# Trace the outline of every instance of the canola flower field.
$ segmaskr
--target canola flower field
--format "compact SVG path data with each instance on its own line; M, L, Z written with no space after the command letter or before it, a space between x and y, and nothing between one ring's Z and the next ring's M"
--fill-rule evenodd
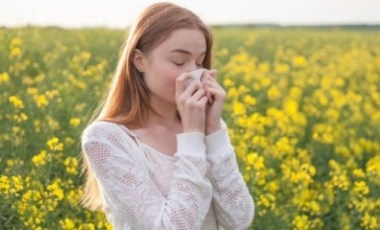
M255 201L256 214L250 229L380 229L380 30L297 28L214 28L215 43L214 50L214 66L219 72L218 80L226 90L228 98L223 116L228 125L240 169ZM65 30L56 28L0 29L0 229L112 229L102 213L85 210L78 203L82 190L83 178L81 174L80 141L79 137L108 85L115 67L125 32L120 30L102 29Z

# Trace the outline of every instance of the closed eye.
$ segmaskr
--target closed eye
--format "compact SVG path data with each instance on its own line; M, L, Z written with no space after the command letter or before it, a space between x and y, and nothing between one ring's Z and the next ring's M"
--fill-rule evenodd
M176 66L183 66L184 64L185 63L181 63L173 62Z

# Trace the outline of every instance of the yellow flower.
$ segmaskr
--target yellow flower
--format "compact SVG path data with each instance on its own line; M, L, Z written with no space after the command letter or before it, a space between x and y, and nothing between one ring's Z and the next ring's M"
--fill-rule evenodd
M41 121L37 119L33 121L34 131L36 133L40 133L41 129Z
M12 128L12 132L15 136L16 135L22 132L21 128L18 126L13 126Z
M72 189L67 192L66 190L65 195L65 200L67 200L70 204L74 206L77 205L83 195L83 190L80 188L76 188L78 189Z
M86 51L82 51L80 54L81 59L84 61L88 61L91 57L91 53L90 53Z
M295 149L291 141L288 137L282 137L276 142L275 146L278 153L278 155L290 155L294 153L295 153Z
M9 194L9 190L11 185L9 178L7 176L1 175L0 178L0 194L5 194L5 195Z
M76 127L77 127L80 123L81 122L79 118L71 118L70 121L70 125Z
M311 201L308 206L312 213L317 214L319 214L321 209L319 203L315 201Z
M42 73L36 76L35 77L34 79L36 83L38 82L42 82L46 77L44 73Z
M267 183L265 187L268 192L269 190L269 192L274 194L279 190L279 186L277 182L273 181L272 181L268 183Z
M334 186L341 189L345 191L348 190L349 184L349 180L347 176L348 175L343 174L341 175L334 175L332 179L332 182Z
M313 139L316 140L329 144L331 144L335 141L334 132L335 131L334 129L331 125L321 124L316 124L313 128Z
M245 103L249 105L254 106L258 103L257 102L256 98L255 98L250 95L245 95L244 100L243 99L244 103Z
M286 114L292 115L297 113L298 111L298 103L296 101L292 100L286 100L283 107L284 107L284 110L288 113Z
M293 64L296 66L302 66L306 65L307 61L306 61L305 57L301 56L295 56L293 59Z
M275 66L275 72L280 74L288 72L290 69L288 65L286 64L279 64Z
M37 107L44 107L48 105L48 101L45 95L37 95L39 96L35 96L34 99L34 100L37 105Z
M66 137L65 140L65 144L68 146L70 146L75 143L75 140L74 139L70 137Z
M263 62L265 63L260 63L258 67L258 68L261 73L265 73L269 72L270 68L270 64L267 62Z
M243 95L249 92L249 90L246 86L242 85L241 84L238 88L238 93L239 95Z
M9 82L10 79L8 73L4 72L6 73L1 73L0 76L0 83L5 83Z
M58 138L57 137L53 137L53 138L47 141L47 146L48 146L50 150L55 151L63 151L64 146L63 143L60 143Z
M261 87L265 88L272 84L272 80L269 78L261 78L260 80L260 85L257 85L254 84L253 88L256 90L260 90L260 86L261 84Z
M353 175L357 178L365 178L365 172L361 169L356 169L354 170L353 171Z
M225 87L230 87L234 86L234 83L231 79L227 78L225 79L224 79L223 83Z
M79 226L79 230L94 230L96 229L94 224L90 223L85 223L87 224L82 224Z
M267 147L268 147L268 140L264 137L266 136L262 136L256 135L252 137L252 143L255 147L256 146L260 147L264 149Z
M60 220L59 222L63 230L70 230L75 229L75 225L73 221L71 219L67 218L63 219L65 220Z
M374 229L372 230L378 229L379 223L378 225L377 218L375 216L371 216L367 213L364 213L366 214L362 217L361 222L361 226L365 229Z
M19 38L16 37L12 39L10 44L10 48L17 47L21 46L22 44L22 40Z
M281 92L280 91L277 87L273 85L274 86L272 86L269 88L267 93L269 100L273 101L277 99L281 96Z
M73 157L67 157L64 162L64 164L66 167L66 171L70 174L77 174L78 163L77 158Z
M17 96L10 96L9 99L9 101L15 108L22 109L24 108L24 104L22 100Z
M28 120L28 116L24 113L20 113L22 114L14 114L13 116L13 120L17 122L17 123L21 123L22 122Z
M38 89L34 87L28 87L27 90L27 94L32 95L37 95L38 93Z
M354 193L358 194L359 196L366 195L369 193L369 189L367 185L364 181L358 181L360 182L356 182L354 183L354 187L353 189Z
M264 215L267 211L268 210L274 210L276 206L276 197L273 195L269 193L264 193L266 194L263 194L258 197L257 204L260 208L259 215Z
M13 176L11 177L12 181L12 187L10 191L10 193L17 193L23 189L24 188L23 181L20 175L16 175L18 176Z
M51 99L59 95L59 90L47 90L45 93L46 97L49 99Z
M301 97L302 93L303 90L299 87L292 87L290 91L290 93L289 97L294 100L298 101Z
M59 122L52 117L51 116L47 116L46 120L47 118L48 127L53 130L59 130L60 128L60 126Z
M46 161L47 153L45 150L42 150L40 153L34 156L33 155L32 162L37 166L41 166L45 165Z
M244 104L240 102L234 101L232 107L233 105L233 114L237 116L242 115L244 115L246 113L246 109Z
M239 95L237 90L236 87L232 87L228 90L227 94L227 97L230 98L237 98Z
M18 193L22 190L24 189L24 182L21 176L20 175L8 177L3 175L1 176L0 177L0 194L6 194L4 195L14 194L19 195Z
M325 113L326 118L331 121L336 122L338 122L338 120L340 116L340 112L338 110L331 108L329 108Z
M329 103L329 99L326 95L324 91L320 90L317 90L314 92L313 99L314 97L321 106L325 106Z
M47 191L51 192L50 193L49 195L54 197L55 198L59 200L62 200L64 197L64 193L61 187L61 179L56 179L53 183L47 186Z
M246 160L246 164L254 167L255 171L257 171L261 170L265 167L264 164L264 159L263 157L258 155L258 153L251 153L247 155Z
M370 181L377 185L380 185L380 155L376 155L376 156L372 158L367 162L366 167L366 171Z
M298 215L293 219L292 223L295 229L300 230L305 230L309 229L309 220L308 216L304 215Z
M9 54L9 58L12 58L21 56L22 51L21 50L19 47L15 47L13 48L12 48Z

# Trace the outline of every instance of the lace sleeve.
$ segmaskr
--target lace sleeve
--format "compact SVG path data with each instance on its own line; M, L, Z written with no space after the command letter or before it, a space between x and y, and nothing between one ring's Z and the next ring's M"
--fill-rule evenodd
M233 148L230 143L228 133L225 127L222 130L207 136L206 135L207 159L210 164L210 167L207 173L213 187L213 201L216 215L219 223L228 229L232 229L236 230L249 228L252 222L254 214L254 203L242 175L240 173Z
M206 161L204 139L204 135L196 133L177 135L177 148L175 168L168 195L164 197L152 180L148 172L136 157L140 152L137 145L131 137L109 127L93 126L87 130L82 140L82 146L91 168L96 176L105 199L113 216L117 219L122 220L133 229L200 229L207 212L209 210L212 197L212 188L209 180L205 177L206 169Z

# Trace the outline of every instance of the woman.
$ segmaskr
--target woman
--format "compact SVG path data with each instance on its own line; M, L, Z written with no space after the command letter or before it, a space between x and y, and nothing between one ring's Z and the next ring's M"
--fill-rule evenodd
M106 98L100 107L100 113L86 128L82 134L82 144L86 177L85 192L83 202L86 207L93 209L102 209L115 229L217 229L220 225L227 229L245 229L250 226L254 213L253 201L238 168L234 151L231 145L225 124L221 119L221 115L226 93L216 81L216 70L210 70L212 39L210 31L197 16L188 10L169 3L158 3L147 8L131 28L126 42L123 47L118 66ZM200 81L194 80L190 71L205 68Z

